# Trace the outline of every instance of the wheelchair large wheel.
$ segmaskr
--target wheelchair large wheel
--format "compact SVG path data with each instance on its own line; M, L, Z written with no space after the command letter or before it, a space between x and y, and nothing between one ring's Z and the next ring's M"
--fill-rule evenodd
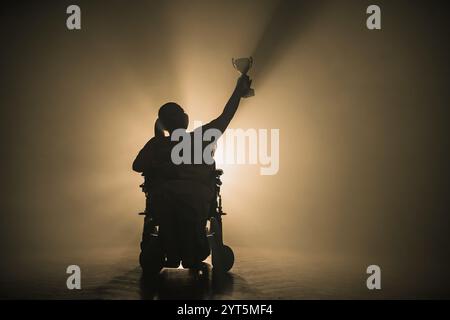
M142 269L145 274L156 274L160 272L164 265L164 255L157 239L153 239L145 241L141 245L141 250L139 258L139 262Z
M213 244L214 242L212 249L212 264L214 269L221 272L227 272L233 267L234 263L234 254L232 250L229 246L225 245L221 245L214 241Z
M212 236L210 238L210 245L212 253L212 264L214 269L222 272L226 272L230 270L234 263L234 254L232 250L229 246L224 245L222 241L222 232L220 223L214 218L212 218L211 221Z
M234 263L234 259L235 259L233 251L229 246L225 245L223 245L222 250L222 270L225 272L227 272L233 267Z
M161 271L163 267L163 263L162 262L160 263L151 257L147 256L149 255L144 252L141 252L139 257L140 263L142 269L145 274L157 274Z

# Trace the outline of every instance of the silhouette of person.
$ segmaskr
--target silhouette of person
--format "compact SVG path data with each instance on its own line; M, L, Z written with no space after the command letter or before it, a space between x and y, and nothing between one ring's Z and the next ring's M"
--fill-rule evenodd
M208 164L202 159L201 163L194 163L193 159L188 163L174 164L171 157L172 148L180 142L171 139L174 132L179 129L186 131L190 119L181 106L173 102L169 102L160 107L155 125L155 136L149 140L138 154L132 165L133 170L144 175L147 189L151 195L151 211L160 224L159 234L167 257L167 265L177 267L181 259L183 266L187 268L195 267L209 255L209 250L205 230L206 221L215 192L213 175L215 164ZM202 150L212 141L204 141L203 134L209 129L217 129L222 135L237 111L241 99L250 91L251 79L245 74L238 79L236 86L223 111L217 118L189 133L190 137L191 157L194 158L195 144L201 143ZM164 131L168 132L168 136L164 135ZM146 231L144 226L144 235Z

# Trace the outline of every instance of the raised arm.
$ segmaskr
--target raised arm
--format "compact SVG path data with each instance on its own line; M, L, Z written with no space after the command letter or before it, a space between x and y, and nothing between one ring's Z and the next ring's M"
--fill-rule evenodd
M242 75L238 80L235 88L231 96L226 104L222 113L217 118L213 120L209 123L203 126L202 130L212 128L219 129L223 134L234 116L238 108L241 98L248 93L252 81L250 79L247 75Z

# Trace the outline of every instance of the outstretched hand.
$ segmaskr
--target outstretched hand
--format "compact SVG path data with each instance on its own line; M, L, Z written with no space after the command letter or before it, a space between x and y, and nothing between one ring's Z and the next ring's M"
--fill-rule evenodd
M248 75L242 75L242 76L238 78L236 86L235 91L239 96L239 97L243 97L247 95L250 90L251 85L252 81L249 77Z

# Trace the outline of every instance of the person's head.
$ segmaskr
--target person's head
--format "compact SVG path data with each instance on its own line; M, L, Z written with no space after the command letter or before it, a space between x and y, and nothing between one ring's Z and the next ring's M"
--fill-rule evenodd
M188 115L184 112L183 108L177 104L173 102L168 102L160 107L158 113L158 117L165 129L170 133L177 129L187 129L189 123L189 119Z

